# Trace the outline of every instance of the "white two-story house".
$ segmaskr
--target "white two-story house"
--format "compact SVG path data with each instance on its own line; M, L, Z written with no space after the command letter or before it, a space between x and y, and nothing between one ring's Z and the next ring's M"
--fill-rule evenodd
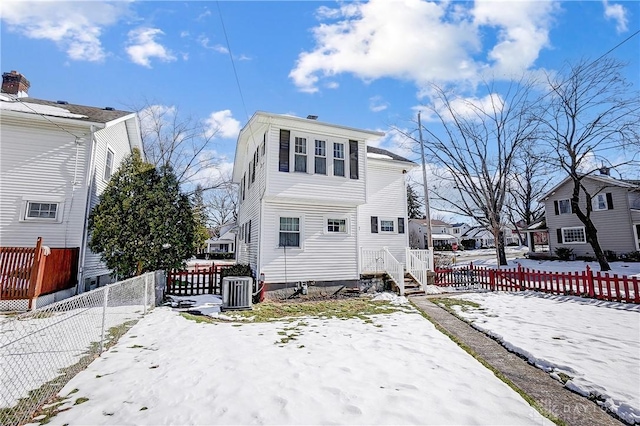
M0 97L0 246L34 247L38 237L42 237L43 244L49 247L73 250L78 273L69 284L80 283L70 291L79 292L111 281L110 271L97 255L88 248L87 219L92 208L98 203L100 195L120 163L134 148L143 149L137 114L108 107L95 107L71 104L64 101L50 101L32 98L26 95L30 84L20 73L3 73L2 93Z
M385 150L366 146L382 137L382 133L319 122L315 119L257 112L242 129L238 138L232 179L239 185L237 262L250 264L257 277L262 273L268 290L276 290L297 282L310 282L317 286L346 285L360 280L362 251L386 248L399 262L403 262L408 244L408 228L405 175L414 166L413 162Z

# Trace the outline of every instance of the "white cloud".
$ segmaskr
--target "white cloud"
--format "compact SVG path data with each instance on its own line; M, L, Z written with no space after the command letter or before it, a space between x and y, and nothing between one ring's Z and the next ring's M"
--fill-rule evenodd
M128 13L129 2L75 2L41 1L34 2L26 1L5 1L2 5L1 19L6 24L9 31L21 34L29 38L50 40L56 43L61 49L65 50L70 59L76 60L98 62L104 60L107 55L101 43L100 37L104 29L116 23Z
M316 12L317 18L329 20L312 29L316 45L314 49L301 53L289 76L301 91L310 93L317 92L320 80L342 73L350 73L365 81L388 77L412 81L419 87L435 82L450 82L473 81L480 73L492 70L500 74L522 72L533 65L541 49L548 45L548 34L556 4L552 2L513 1L508 3L479 0L471 7L452 2L435 3L424 0L372 0L365 3L343 3L337 8L320 7ZM483 29L496 29L498 34L495 46L487 46L488 56L485 62L476 60L483 52Z
M414 107L415 110L420 110L425 113L424 120L439 122L440 117L446 121L452 121L452 111L458 116L470 120L482 120L483 112L489 112L495 110L502 110L505 102L503 98L497 93L491 93L481 98L475 97L455 97L449 100L449 107L451 112L440 98L436 98L433 102L431 106L436 112L423 106Z
M127 44L126 51L132 61L139 65L151 68L150 58L156 58L164 62L176 61L176 57L167 49L156 41L156 37L160 36L164 34L162 30L155 28L141 27L136 29L129 31L128 35L129 39Z
M473 12L475 23L479 26L485 25L499 28L497 43L489 53L489 59L494 61L495 73L510 75L518 74L532 66L543 48L548 46L549 38L549 30L554 12L558 9L556 3L549 1L512 1L508 3L491 0L476 0Z
M626 9L620 4L610 4L608 0L603 0L605 18L612 19L616 21L616 31L620 33L627 32L628 28L627 24L628 22L626 14Z
M370 98L369 99L369 109L374 112L379 112L384 110L387 109L389 104L383 100L381 96L374 96Z
M210 45L209 42L210 42L209 38L203 35L200 35L197 40L201 45L203 47L207 49L216 51L216 52L224 54L228 54L229 52L227 48L219 44L214 45Z
M232 117L232 112L229 110L223 110L211 113L209 117L205 121L207 128L207 135L211 137L228 138L236 138L241 130L240 122Z

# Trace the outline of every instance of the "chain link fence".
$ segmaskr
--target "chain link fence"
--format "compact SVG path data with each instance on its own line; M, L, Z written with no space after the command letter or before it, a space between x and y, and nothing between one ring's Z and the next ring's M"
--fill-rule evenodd
M23 314L0 316L0 425L12 426L27 423L40 408L57 394L67 382L113 344L150 310L155 306L161 297L165 280L163 271L157 271L112 284Z

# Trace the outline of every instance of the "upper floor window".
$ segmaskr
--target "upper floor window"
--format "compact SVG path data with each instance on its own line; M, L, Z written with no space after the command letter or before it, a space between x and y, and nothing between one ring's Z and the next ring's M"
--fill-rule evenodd
M345 177L345 164L344 157L345 153L344 148L344 143L333 143L333 153L334 161L333 159L334 167L334 176L340 176Z
M114 152L109 148L107 148L104 175L104 180L106 181L110 180L111 176L113 172L114 158Z
M326 141L322 140L315 140L315 163L314 174L322 174L326 175Z
M571 214L572 212L571 203L569 199L562 199L564 200L560 200L554 201L555 212L557 216L559 213L560 215L565 214Z
M295 137L295 146L294 167L294 171L299 172L307 172L307 142L306 138L299 137Z
M355 140L349 140L349 149L350 167L349 165L350 173L350 179L359 179L358 148L358 142Z
M613 209L613 201L611 193L607 193L603 194L599 194L595 195L592 199L592 207L593 211L609 210Z

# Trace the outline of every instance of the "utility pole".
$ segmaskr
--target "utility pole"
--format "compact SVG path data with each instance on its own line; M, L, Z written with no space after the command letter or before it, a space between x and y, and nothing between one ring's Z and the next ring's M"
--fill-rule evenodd
M430 214L430 207L429 202L428 187L425 156L421 122L421 113L419 110L418 115L418 121L419 139L421 151L422 169L423 178L424 198L425 212L427 224L426 230L427 232L427 240L426 244L428 249L433 249L432 236Z

